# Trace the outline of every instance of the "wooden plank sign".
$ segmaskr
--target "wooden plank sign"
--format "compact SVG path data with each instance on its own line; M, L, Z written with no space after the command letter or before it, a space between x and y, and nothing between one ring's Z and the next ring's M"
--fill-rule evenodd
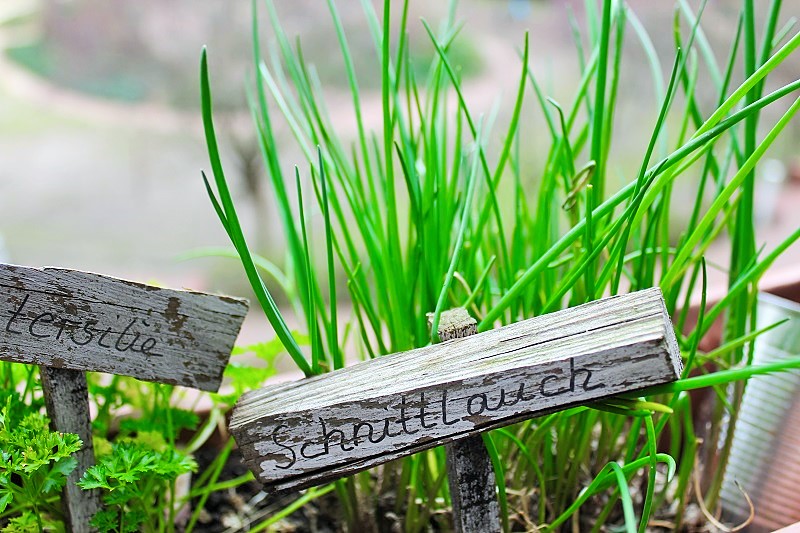
M130 376L144 380L185 386L210 391L218 390L224 370L248 307L244 300L187 291L164 289L85 272L53 268L37 269L0 264L0 360L85 371L96 371Z
M682 366L675 336L659 289L651 289L608 298L478 334L368 361L332 373L245 393L235 408L229 426L246 462L269 490L297 489L321 484L410 454L564 408L678 379Z
M84 446L76 456L78 467L69 475L63 497L66 530L74 532L90 532L89 521L101 505L97 491L82 491L76 484L85 471L94 464L94 456L85 371L97 371L130 376L144 380L214 391L218 389L234 343L248 309L247 301L187 291L169 290L85 272L53 268L38 269L0 264L0 360L39 365L48 414L54 430L78 434Z

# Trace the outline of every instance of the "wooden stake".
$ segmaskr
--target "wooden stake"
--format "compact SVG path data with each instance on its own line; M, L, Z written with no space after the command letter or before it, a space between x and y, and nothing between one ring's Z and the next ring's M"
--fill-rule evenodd
M448 479L453 510L453 519L454 531L458 533L476 533L481 532L492 533L501 532L499 506L497 498L495 473L484 443L482 436L475 436L446 445Z
M75 533L82 533L92 531L89 525L92 516L101 508L100 495L96 490L86 491L76 485L87 469L94 465L94 453L89 408L86 375L80 371L53 368L42 366L40 372L45 397L47 413L50 418L52 429L59 432L77 434L83 442L83 448L75 454L78 464L68 477L63 493L62 505L64 510L66 530Z
M453 511L454 532L459 533L500 533L499 506L496 493L495 473L481 434L450 443L446 445L446 458L449 485ZM457 308L441 314L438 332L441 341L469 336L477 333L477 322L462 308Z

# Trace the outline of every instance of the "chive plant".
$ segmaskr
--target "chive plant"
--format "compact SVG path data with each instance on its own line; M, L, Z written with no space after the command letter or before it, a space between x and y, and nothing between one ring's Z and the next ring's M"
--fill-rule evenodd
M435 342L425 316L455 306L467 307L483 330L624 291L660 286L675 320L686 367L681 381L595 406L574 408L486 434L485 440L496 469L504 528L599 530L620 523L629 531L644 531L651 517L665 517L681 529L696 464L718 464L708 475L707 505L715 505L732 432L723 432L723 418L735 415L747 377L799 365L797 359L766 367L751 367L757 281L782 252L800 237L800 229L770 250L757 250L753 224L754 168L799 109L799 79L766 93L766 78L800 46L793 19L781 27L780 0L770 1L764 29L755 25L753 0L745 0L725 61L720 63L709 46L701 24L704 1L696 11L684 0L678 1L673 28L675 52L668 78L642 23L623 1L586 2L585 28L572 21L582 76L575 93L557 98L546 95L531 67L529 36L520 36L517 91L501 121L478 115L465 100L460 72L449 54L459 33L453 1L440 29L421 23L436 52L424 77L413 61L408 0L393 12L388 0L379 14L368 0L361 1L379 64L381 119L374 130L368 125L347 35L333 0L327 1L351 94L357 133L351 139L340 134L326 107L323 88L301 45L286 35L272 2L255 5L252 30L255 77L247 95L286 243L285 267L278 268L249 249L222 167L212 119L212 101L205 49L201 61L202 108L213 179L203 176L210 198L272 327L299 369L308 376L334 370L359 357L370 358ZM437 449L383 467L377 478L366 472L301 497L301 503L335 489L347 524L355 532L377 527L387 494L406 531L422 531L449 505L443 450ZM614 187L609 167L624 47L640 45L645 52L657 97L649 140L634 175L620 187ZM728 295L707 307L705 251L719 235L730 235L732 246ZM689 389L715 386L718 398L705 447L698 444ZM674 186L689 179L698 183L690 218L677 237L670 234ZM519 125L538 112L545 120L548 150L542 166L528 169L520 154L544 140L525 136ZM302 351L271 294L279 290L305 323L310 349ZM722 346L704 354L698 344L717 318L726 320ZM705 110L698 95L698 73L705 68L717 105ZM761 124L761 111L774 102L793 101L775 123ZM277 127L288 128L300 161L284 162L287 144L276 136ZM274 43L265 49L259 39L263 9L274 33ZM688 321L689 297L700 290L703 299L696 325ZM324 246L314 247L310 228L321 225Z

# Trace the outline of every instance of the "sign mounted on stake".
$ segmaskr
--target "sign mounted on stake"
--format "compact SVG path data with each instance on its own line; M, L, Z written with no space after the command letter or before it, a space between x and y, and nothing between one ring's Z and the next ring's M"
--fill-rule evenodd
M85 272L53 268L37 269L0 264L0 360L75 370L104 372L130 376L143 380L184 386L210 391L216 391L248 307L243 300L188 291L164 289Z
M519 421L610 396L676 380L681 374L681 359L674 332L659 289L652 289L611 297L467 337L364 362L324 375L245 393L235 408L229 426L248 465L269 490L298 489L320 484L402 457Z
M193 292L165 289L84 272L53 268L38 269L0 264L0 360L39 365L48 414L54 430L78 434L85 446L75 455L79 465L68 477L64 490L65 527L74 533L91 531L88 522L101 505L97 491L83 491L76 484L85 471L94 464L87 386L84 370L131 376L147 381L184 386L217 392L234 343L249 307L245 300Z

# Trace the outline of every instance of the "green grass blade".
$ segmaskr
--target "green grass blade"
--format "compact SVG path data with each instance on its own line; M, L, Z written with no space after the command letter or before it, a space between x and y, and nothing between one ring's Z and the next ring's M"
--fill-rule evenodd
M344 364L343 357L339 346L338 335L338 330L337 307L338 303L336 289L336 280L334 266L334 256L332 240L332 235L333 231L331 223L330 210L328 199L328 184L321 150L318 146L318 155L323 216L324 216L328 278L330 309L330 327L327 335L329 342L329 349L333 363L334 369L343 368Z
M649 451L648 480L646 491L643 504L641 520L639 524L638 533L645 533L651 515L656 478L657 454L657 439L653 422L651 415L644 418L647 436L647 447Z
M331 492L336 488L336 484L330 484L325 486L312 488L307 491L290 504L260 523L251 527L250 532L255 533L266 530L300 509L315 499L320 498Z
M765 63L760 67L741 84L712 114L695 133L694 137L704 134L721 121L724 116L758 83L762 80L788 57L793 52L800 46L800 33L798 33L788 42Z
M305 296L308 298L307 307L307 324L309 337L311 341L312 352L311 357L311 369L314 374L318 374L322 372L321 364L322 356L322 345L318 329L316 303L311 291ZM296 189L300 224L304 253L305 270L307 274L307 284L310 288L316 285L315 275L312 264L311 253L309 244L305 211L299 168L295 166Z
M701 258L701 263L702 277L701 298L696 327L696 331L702 331L705 318L707 298L707 271L705 258ZM690 375L694 365L694 361L696 356L700 339L699 335L692 338L690 351L688 356L681 376L685 378Z
M800 98L798 98L770 131L726 186L717 196L705 215L700 221L680 251L670 267L663 276L661 284L663 290L668 290L678 277L688 266L687 259L721 211L724 205L749 177L752 170L763 155L784 128L791 120L800 107Z
M604 466L588 487L582 490L579 495L568 508L555 519L544 527L545 532L555 531L591 497L619 482L616 472L611 469L615 466L623 471L623 480L651 462L649 456L629 463L622 467L615 463L610 463ZM668 480L672 479L676 471L676 464L673 458L667 454L660 453L656 455L658 462L668 463ZM627 487L627 481L623 482Z
M761 335L786 323L792 319L786 318L743 336L729 341L722 345L702 355L703 360L713 362L720 364L720 360L721 356L739 347L750 343ZM702 332L704 328L701 328L698 322L698 330Z
M684 392L709 387L715 387L738 381L742 381L760 375L783 372L787 370L800 368L800 358L795 357L768 364L754 365L718 371L711 374L687 378L671 383L647 388L636 394L651 396L660 394Z
M495 445L490 432L485 432L481 434L486 450L494 469L496 482L498 490L497 495L500 508L500 514L503 530L506 533L510 532L509 515L509 509L506 491L505 470L503 459Z
M599 61L596 73L594 105L594 112L592 118L592 126L590 159L596 162L596 168L593 179L595 205L600 205L605 191L604 181L605 177L605 166L603 141L604 137L606 98L606 86L608 75L608 64L609 46L611 34L611 26L612 12L615 8L616 2L607 1L603 3L602 19L600 31L599 54Z
M778 245L775 249L762 260L754 264L748 269L730 286L727 294L707 313L705 323L702 331L695 331L692 335L704 335L719 315L730 307L730 303L733 298L746 288L748 284L752 283L758 280L769 267L782 253L800 238L800 228L798 228Z
M466 120L474 140L477 144L482 170L487 182L487 189L489 201L481 213L475 232L476 239L480 239L486 219L490 210L494 215L500 242L507 242L504 231L501 212L496 195L496 189L498 184L492 181L491 174L482 144L479 132L462 92L458 77L449 61L445 50L435 36L427 22L423 19L422 23L431 40L456 92L461 110ZM505 273L505 278L509 279L508 271L510 263L506 247L502 246L500 250L502 262L500 266L501 273Z
M211 104L211 94L208 74L207 55L204 47L201 58L201 94L203 122L207 145L213 173L219 196L219 205L224 213L228 223L229 233L234 245L239 253L248 278L255 293L270 323L296 365L307 375L311 375L311 370L303 354L292 335L271 295L261 279L244 238L222 168L213 122Z
M507 163L510 152L511 146L515 138L515 133L518 128L519 121L525 90L526 81L529 57L529 35L526 31L522 59L522 72L520 76L517 93L511 119L509 123L508 129L504 137L505 141L497 164L492 179L492 183L498 183Z
M291 281L277 265L271 261L257 254L253 254L253 260L256 266L271 277L281 288L288 298L292 298L294 291ZM205 257L222 257L234 259L239 259L239 255L235 248L217 247L200 247L181 254L175 258L179 261L183 261Z
M460 259L468 223L470 219L472 202L476 187L477 177L477 170L479 158L476 154L473 160L472 168L469 174L467 187L468 187L466 198L463 206L461 219L453 252L445 279L437 301L431 328L431 339L432 343L439 343L438 328L441 314L443 310L447 295L451 285L454 273Z
M635 516L632 500L628 486L628 482L625 476L623 469L616 463L610 463L610 467L615 475L619 491L622 504L625 523L627 533L636 533Z

